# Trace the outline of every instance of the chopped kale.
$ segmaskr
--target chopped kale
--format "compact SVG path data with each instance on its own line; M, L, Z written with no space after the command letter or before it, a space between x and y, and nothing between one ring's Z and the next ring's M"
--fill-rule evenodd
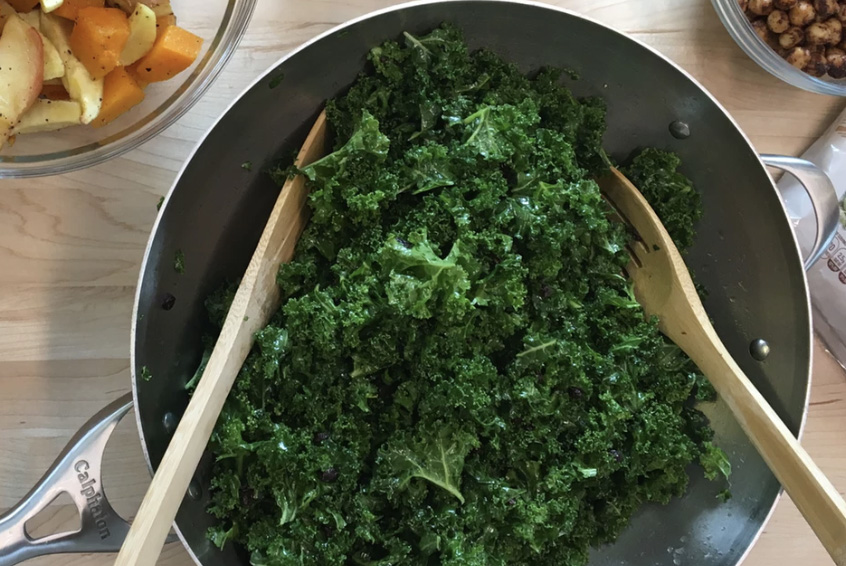
M251 171L253 166L253 165L252 161L246 161L241 164L241 168L247 171Z
M631 160L630 164L620 169L652 205L679 249L683 251L691 246L695 240L695 226L702 214L701 199L690 181L676 170L682 162L677 155L669 152L649 148L644 150Z
M283 81L285 77L284 73L279 72L275 76L271 78L268 84L270 89L274 89L278 87Z
M159 200L156 207L158 212L159 209L160 210L164 202L165 198L163 195Z
M174 270L180 275L185 273L185 257L184 252L179 248L174 255Z
M152 379L152 375L147 366L142 366L140 372L140 377L143 381L148 382Z
M731 474L731 465L724 451L710 442L706 442L704 451L700 456L700 462L704 470L706 479L714 480L721 475L728 480Z
M387 42L371 50L369 67L345 94L326 105L335 151L303 170L310 188L311 221L300 239L294 261L279 268L282 306L262 332L240 373L212 436L213 468L210 512L221 520L209 535L216 545L243 545L253 565L363 565L501 566L519 564L583 566L591 547L614 540L643 502L666 502L686 491L688 464L701 461L709 478L731 472L724 454L714 446L706 418L691 404L700 377L688 358L660 335L655 320L646 320L621 269L627 264L625 228L610 220L594 179L609 163L601 148L605 108L600 100L576 100L551 69L529 77L488 51L469 52L457 29L445 25L428 35ZM683 248L692 242L700 202L671 155L646 151L625 170L639 182ZM219 329L234 294L232 286L207 300L211 321ZM280 185L287 176L287 162L273 170Z

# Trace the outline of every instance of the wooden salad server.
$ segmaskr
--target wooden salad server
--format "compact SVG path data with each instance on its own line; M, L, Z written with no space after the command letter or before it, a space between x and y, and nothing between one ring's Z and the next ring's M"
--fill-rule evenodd
M701 302L685 263L663 224L639 190L617 169L612 168L610 173L599 180L600 190L625 223L630 225L637 237L629 246L631 260L626 270L634 285L634 294L647 315L658 317L660 330L692 359L708 379L728 406L746 434L787 492L837 565L846 566L846 504L836 489L813 461L798 441L733 359L719 338Z

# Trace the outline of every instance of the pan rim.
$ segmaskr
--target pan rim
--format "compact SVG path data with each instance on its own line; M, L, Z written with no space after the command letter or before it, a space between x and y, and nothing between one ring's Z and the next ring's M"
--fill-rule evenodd
M420 6L458 2L468 2L514 4L556 12L580 19L631 41L668 64L699 89L703 95L722 112L755 156L762 173L769 179L769 185L776 195L785 221L790 225L788 212L775 184L750 139L731 114L700 82L682 67L654 48L629 34L575 11L534 0L414 0L393 6L369 12L332 27L296 47L278 59L239 93L195 144L167 192L158 215L151 229L139 272L135 293L130 330L130 370L132 394L136 409L134 413L142 450L149 473L154 474L140 415L136 371L136 336L142 287L152 249L160 224L173 193L180 182L187 168L193 161L207 139L229 113L252 89L272 75L279 66L325 38L364 21L386 14ZM792 255L800 267L802 280L805 316L809 322L805 345L808 350L808 364L804 371L807 378L801 417L796 439L801 440L805 431L809 411L810 395L813 378L814 344L814 335L812 323L812 308L806 271L802 267L801 251L795 232L791 227ZM784 493L784 488L780 487L765 517L735 566L742 565L756 545L772 517ZM173 528L191 559L199 566L203 566L184 536L177 522L173 522Z

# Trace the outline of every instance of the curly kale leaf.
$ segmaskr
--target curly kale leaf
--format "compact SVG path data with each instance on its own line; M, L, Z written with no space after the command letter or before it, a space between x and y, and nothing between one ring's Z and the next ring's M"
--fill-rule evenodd
M650 202L679 249L683 251L692 246L695 240L695 227L702 214L701 199L690 180L677 171L682 162L676 154L656 149L648 148L640 152L621 170Z
M419 319L427 319L432 317L434 312L439 312L441 316L459 316L471 306L466 294L470 287L470 282L467 271L462 266L462 244L456 240L447 256L440 259L426 239L425 234L414 233L408 236L409 242L391 234L376 259L389 279L386 288L386 292L389 304L395 307L399 313L406 314Z
M452 166L448 150L445 146L433 143L429 143L418 147L410 149L405 155L405 159L408 164L409 187L414 187L413 194L419 194L443 187L455 185L455 177L451 170Z
M499 105L485 105L461 121L462 125L466 126L467 138L464 143L465 147L487 160L504 162L512 158L518 153L528 153L533 142L527 134L540 120L537 103L529 97L518 105L507 104Z
M704 470L706 479L714 480L721 476L727 479L731 477L731 465L724 451L710 442L706 442L704 446L705 450L700 456L700 462Z
M415 478L421 479L453 495L459 502L464 503L465 499L460 490L460 481L464 466L464 460L471 449L478 447L479 443L475 435L452 430L449 424L432 435L422 435L418 438L398 437L383 447L376 461L377 470L383 467L387 469L378 473L388 474L388 479L377 480L377 485L383 486L389 498L399 489Z
M343 174L353 162L363 157L372 159L379 163L384 161L391 141L379 131L379 122L368 112L363 109L358 128L343 147L303 168L302 171L310 180L314 181L319 179L325 181Z

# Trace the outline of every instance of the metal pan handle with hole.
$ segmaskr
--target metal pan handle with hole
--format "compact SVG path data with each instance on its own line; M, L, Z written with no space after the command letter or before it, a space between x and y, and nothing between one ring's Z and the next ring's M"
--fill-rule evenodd
M829 176L815 164L805 159L787 156L767 154L759 155L763 163L769 167L780 169L796 178L809 197L816 220L816 232L813 246L804 261L804 267L806 271L810 269L822 255L831 243L835 235L839 225L840 208L835 189Z
M116 426L133 406L132 393L127 393L105 407L95 415L74 435L49 469L22 500L0 517L0 566L11 566L35 557L51 554L94 552L115 552L119 550L129 529L129 523L117 514L107 499L102 482L102 464L104 452L109 439ZM63 494L67 494L76 505L80 518L79 530L58 533L34 539L27 531L25 524Z

